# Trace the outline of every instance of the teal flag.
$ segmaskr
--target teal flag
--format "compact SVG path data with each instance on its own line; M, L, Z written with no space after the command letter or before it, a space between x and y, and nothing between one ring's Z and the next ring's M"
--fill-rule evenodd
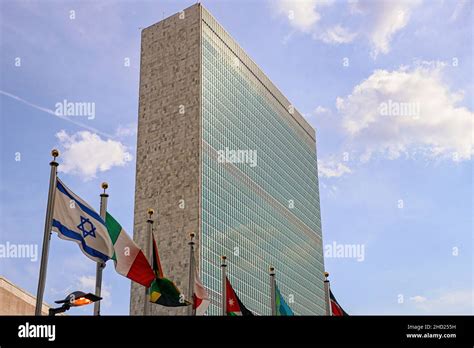
M279 290L276 284L275 285L275 291L276 311L276 315L279 316L294 316L293 312L289 306L284 300L284 299Z

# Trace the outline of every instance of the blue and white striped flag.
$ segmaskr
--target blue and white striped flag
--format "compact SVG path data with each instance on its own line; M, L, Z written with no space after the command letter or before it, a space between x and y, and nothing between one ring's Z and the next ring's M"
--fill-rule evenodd
M102 218L89 205L76 195L57 178L53 217L53 231L57 232L60 238L78 243L84 254L91 259L97 262L105 262L113 256L114 250L113 245L106 226Z

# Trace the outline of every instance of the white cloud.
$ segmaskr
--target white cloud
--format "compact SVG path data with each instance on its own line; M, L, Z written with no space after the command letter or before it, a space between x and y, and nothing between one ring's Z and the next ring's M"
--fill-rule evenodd
M96 280L95 276L89 275L83 275L76 278L76 287L78 291L82 291L86 293L95 293L95 286ZM102 281L101 291L101 295L102 299L100 302L106 306L111 306L111 289L109 285Z
M415 295L417 296L410 297L410 300L416 303L421 303L426 301L427 299L428 298L419 295Z
M80 291L88 292L93 291L91 292L95 292L95 277L93 276L86 276L82 275L84 276L79 276L77 280L77 284L79 285L80 289Z
M473 113L465 107L457 106L463 98L463 92L453 92L442 80L443 65L422 63L411 69L404 67L394 71L378 70L354 88L351 94L343 98L337 98L336 106L342 117L342 128L349 137L349 146L362 153L361 160L369 160L373 154L380 153L391 159L397 158L404 154L410 156L419 154L427 158L450 158L457 161L470 159L473 152L472 139ZM412 110L414 114L399 115L405 104L405 112ZM390 115L383 114L384 106L386 110L389 105Z
M95 284L96 280L95 276L91 275L81 275L81 276L74 274L72 276L71 283L65 288L58 289L54 288L50 288L51 293L57 298L60 299L65 298L69 294L74 291L81 291L87 293L95 293ZM111 286L103 281L101 289L101 295L102 299L101 302L105 307L110 307L112 303L111 292ZM88 306L81 307L81 310L85 312L90 312L92 305ZM83 259L83 256L80 257Z
M132 159L132 155L127 151L127 147L120 142L109 139L105 140L101 139L99 135L86 131L81 131L71 135L64 130L60 130L56 135L60 143L61 150L61 163L58 169L62 172L81 176L85 180L89 180L96 177L97 172L103 172L109 170L115 166L123 166Z
M349 43L353 41L357 34L352 32L348 29L339 25L333 27L326 30L326 31L319 35L319 39L326 43L335 44Z
M334 1L321 1L313 0L301 1L279 0L276 12L287 17L291 26L297 30L306 33L311 34L313 38L331 44L346 44L351 42L358 36L367 38L372 48L370 53L374 59L381 53L386 55L390 50L390 43L394 35L407 25L414 9L420 4L422 0L352 0L348 2L348 6L344 9L344 4L339 3L341 13L346 10L348 17L351 28L334 23L328 23L322 20L322 10L334 4Z
M330 110L329 109L322 106L318 106L314 111L314 112L316 115L321 114L325 114L330 112Z
M371 53L374 58L380 53L387 54L390 49L390 42L395 34L406 26L410 18L413 9L418 6L421 2L420 0L399 0L395 1L391 0L375 1L360 1L359 4L370 11L368 11L373 18L373 25L369 33L369 38L373 48Z
M319 12L319 8L331 5L335 1L329 0L280 0L277 5L277 11L278 13L287 17L291 26L292 26L296 29L307 33L312 31L314 25L320 20L321 16Z
M420 296L415 296L416 300L413 300L415 306L418 311L424 314L436 315L457 314L473 314L473 307L474 293L472 289L468 289L464 290L458 290L440 293L436 297L431 299Z
M339 162L331 158L332 159L324 160L318 159L318 172L320 178L327 178L340 177L345 174L349 174L352 172L350 168L341 162Z

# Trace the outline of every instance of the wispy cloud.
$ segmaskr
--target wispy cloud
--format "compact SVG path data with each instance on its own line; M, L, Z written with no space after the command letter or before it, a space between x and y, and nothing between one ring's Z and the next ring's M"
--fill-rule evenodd
M305 32L312 32L315 25L321 19L320 9L324 7L332 5L335 2L331 0L304 0L300 1L288 0L279 0L276 6L276 9L278 13L287 17L291 26L298 30Z
M452 22L456 21L462 13L463 14L471 14L471 19L472 17L473 2L468 0L459 0L456 2L456 6L452 14L449 19Z
M322 114L326 114L330 112L331 111L327 108L322 106L319 106L314 110L314 114L317 115Z
M369 0L356 0L348 2L348 6L334 1L302 0L279 0L277 6L277 13L287 18L290 25L293 29L311 35L313 39L322 41L329 44L347 44L352 42L358 37L367 39L371 47L371 55L374 59L380 54L387 54L390 50L390 44L395 34L405 28L408 23L415 8L420 4L422 0L400 0L396 1L388 0L373 1ZM344 26L340 23L331 23L330 17L324 12L336 3L340 7L340 11L346 14L349 19L350 26Z
M421 2L421 0L399 0L395 1L389 0L376 1L378 2L364 0L353 3L355 6L359 6L361 12L368 15L369 21L372 23L368 31L368 35L372 48L371 54L375 59L380 53L387 54L390 49L390 43L394 35L405 27L409 22L412 12Z
M418 311L423 314L437 315L458 314L473 314L474 308L474 291L471 289L462 289L460 290L456 290L440 292L430 298L418 295L410 298L413 304Z
M341 162L334 159L333 157L329 159L318 159L318 172L320 178L331 178L340 177L346 174L350 174L352 171L347 165Z
M350 43L355 39L358 34L349 30L349 29L339 24L335 26L327 29L323 33L315 35L316 37L326 43L335 44L339 44Z
M95 276L89 275L81 275L76 278L76 285L81 291L95 293L95 284L96 280ZM103 281L101 291L101 297L104 299L100 301L106 306L111 306L111 286L104 282Z
M59 119L66 121L93 132L99 134L108 138L113 138L114 136L110 134L100 131L95 128L81 122L77 121L71 117L68 117L59 115L54 111L36 104L28 101L20 97L10 93L0 90L0 94L10 98L18 101L24 104L34 108L38 110L53 116Z
M136 123L132 123L125 126L121 125L118 126L115 133L115 137L119 138L130 137L135 136L137 133L137 125Z
M417 303L421 303L426 302L427 298L419 295L414 296L409 298L412 302Z

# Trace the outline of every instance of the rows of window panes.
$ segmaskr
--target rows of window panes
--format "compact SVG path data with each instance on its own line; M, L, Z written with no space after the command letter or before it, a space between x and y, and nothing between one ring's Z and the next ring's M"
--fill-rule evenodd
M201 254L202 276L204 284L210 288L213 302L209 310L210 315L220 314L219 304L221 287L220 255L228 256L228 276L241 299L248 308L259 314L270 314L270 302L268 266L276 267L278 286L289 303L290 296L295 301L289 304L296 314L323 314L323 294L322 279L323 265L318 191L314 142L304 138L306 134L296 130L297 125L276 101L270 98L258 81L244 65L239 63L221 40L203 22L202 61L202 127L203 145L202 168L202 225ZM228 164L218 163L215 158L215 151L227 148L233 150L257 150L257 166L253 167L248 164L233 164L238 172L237 176L229 172ZM254 189L256 185L272 198L272 204ZM294 201L294 208L290 209L289 200ZM281 213L282 206L286 214Z

